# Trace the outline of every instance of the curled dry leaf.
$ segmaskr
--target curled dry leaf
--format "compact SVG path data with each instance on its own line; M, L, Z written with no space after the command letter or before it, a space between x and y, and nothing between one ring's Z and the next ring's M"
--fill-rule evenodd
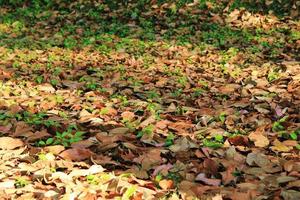
M221 184L221 180L219 179L214 179L206 178L204 173L201 173L197 175L195 179L196 181L200 181L208 185L215 186L219 186Z

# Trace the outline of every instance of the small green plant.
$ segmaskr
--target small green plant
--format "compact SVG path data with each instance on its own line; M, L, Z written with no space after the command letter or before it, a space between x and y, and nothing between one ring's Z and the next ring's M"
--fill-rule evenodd
M86 178L87 182L92 185L98 185L100 181L98 177L94 175L90 174L91 175L87 175Z
M188 79L186 76L182 76L177 78L177 82L183 87L185 87L187 85Z
M226 113L220 113L218 117L218 118L223 124L225 122L226 118Z
M57 86L59 82L57 79L52 79L51 78L50 83L52 86Z
M132 185L128 187L126 191L122 196L122 199L127 200L133 199L132 198L136 192L137 190L135 185Z
M86 88L89 90L96 90L98 88L98 84L92 81L87 83L86 84Z
M298 140L298 138L300 134L300 128L290 133L290 135L289 135L292 140Z
M17 177L15 180L15 184L14 184L16 188L22 188L28 185L30 182L23 177Z
M147 91L146 94L147 98L150 99L159 99L160 98L160 94L156 91L154 90L150 90L152 91Z
M203 94L205 90L201 88L194 88L193 91L195 92L192 93L192 97L195 98L199 97Z
M69 126L67 130L61 133L57 131L55 137L53 137L49 138L45 141L42 140L38 142L38 146L55 145L62 145L66 147L70 146L73 143L81 141L83 138L83 134L84 136L85 132L79 131L76 130L76 127L74 132L73 128L74 130L74 127L70 126Z
M125 106L129 105L129 100L128 102L127 96L121 96L119 97L121 101L121 103L124 107Z
M133 122L131 122L125 119L126 120L122 120L122 124L123 122L125 126L126 127L130 129L131 132L132 130L132 132L136 130L136 124Z
M202 141L204 146L206 147L215 148L219 148L223 146L223 144L224 140L223 135L218 134L216 135L211 139L205 139Z
M174 143L175 135L173 133L169 133L169 134L166 139L165 142L165 146L168 146L166 147L173 145Z
M146 109L152 113L155 114L158 110L159 112L160 106L160 105L156 103L152 102L149 102L147 105Z
M287 121L285 120L287 120L289 116L285 116L283 117L277 121L273 123L272 127L272 131L275 132L284 131L285 129L285 127L281 124Z
M151 135L153 133L154 129L154 125L151 124L147 126L140 131L138 133L136 137L139 138L141 138L143 135L148 134L146 135Z
M176 109L175 113L177 114L175 115L183 115L188 111L187 108L186 108L182 106L177 106Z
M273 82L273 81L278 79L280 76L279 72L275 71L276 70L271 70L268 74L267 78L269 82Z
M77 44L77 42L74 38L70 37L66 38L64 41L64 45L65 47L70 49L74 48Z
M35 78L35 82L39 84L43 83L44 79L44 77L40 75Z
M171 96L175 98L177 98L181 96L183 92L183 90L184 89L181 88L177 89L171 93Z
M292 40L300 40L300 31L292 31L290 35Z
M105 107L103 108L101 108L100 113L100 115L107 115L109 112L109 108Z

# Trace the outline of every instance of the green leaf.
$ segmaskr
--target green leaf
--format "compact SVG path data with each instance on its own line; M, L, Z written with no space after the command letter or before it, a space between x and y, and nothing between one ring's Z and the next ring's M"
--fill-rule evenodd
M37 82L35 83L41 84L43 82L44 78L43 76L37 76L35 80Z
M219 142L214 141L210 141L206 139L203 140L203 145L207 147L214 148L219 148L223 146L223 144Z
M296 132L292 132L290 135L290 138L293 140L297 140L298 136Z
M38 142L38 145L41 146L45 146L47 144L45 142L41 140L41 141Z
M173 144L174 142L175 137L173 133L170 133L167 137L165 142L165 146L169 146Z
M70 134L68 131L66 131L62 133L62 136L63 138Z
M63 141L62 144L63 146L68 147L69 145L70 144L66 141Z
M164 177L160 174L159 174L155 177L155 181L158 182L162 180L163 178Z
M221 113L219 116L219 120L223 123L225 122L226 118L226 114L225 113Z
M136 187L134 186L129 186L131 187L127 188L126 192L123 194L122 199L123 200L130 200L130 199L134 194L136 191Z
M75 134L76 137L80 137L84 135L85 133L86 132L79 131L75 133Z
M223 142L223 135L218 134L214 136L215 140L219 142Z
M46 145L49 145L53 143L54 142L54 138L48 138L46 141Z

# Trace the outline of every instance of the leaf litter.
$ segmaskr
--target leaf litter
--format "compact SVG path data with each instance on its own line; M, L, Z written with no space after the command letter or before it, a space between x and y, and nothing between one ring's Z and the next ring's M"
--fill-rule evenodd
M112 28L111 34L93 35L99 24L94 23L92 12L86 15L80 11L67 13L49 10L49 18L43 21L37 15L34 24L22 24L22 20L11 24L0 24L0 89L0 197L6 199L195 199L299 199L300 147L300 124L299 107L300 101L299 22L290 18L279 18L274 15L250 12L246 9L229 9L231 3L221 9L213 3L208 2L202 5L199 1L183 5L168 3L160 4L153 0L148 12L139 13L141 18L136 18L137 13L131 13L130 20L120 14L139 4L130 2L126 7L114 10L103 2L103 22L110 21L111 17L119 17L130 33L127 37L115 27L106 24L108 29ZM58 19L65 17L72 23L81 18L85 19L90 29L83 25L65 27ZM89 3L75 2L69 5L61 4L67 10L89 7ZM148 16L161 18L152 30L143 19ZM193 36L187 40L189 30L177 23L177 19L190 24L194 31ZM14 12L13 8L4 5L3 13ZM26 46L22 41L32 42L32 46ZM202 20L204 25L198 26L198 20ZM195 17L197 24L188 16ZM293 17L297 14L293 9Z

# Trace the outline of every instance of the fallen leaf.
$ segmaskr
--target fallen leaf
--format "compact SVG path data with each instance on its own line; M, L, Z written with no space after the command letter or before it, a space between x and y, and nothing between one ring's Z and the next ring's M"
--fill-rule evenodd
M237 135L239 136L230 137L228 140L231 145L238 146L249 146L249 144L248 137L244 136L243 136Z
M126 111L121 114L121 115L123 119L123 120L132 121L134 119L135 115L134 113L129 111Z
M25 144L22 141L22 140L10 137L0 137L0 149L9 150L11 150L22 146Z
M162 171L166 172L161 174L165 174L169 172L168 171L173 167L173 165L169 163L167 164L161 165L155 168L154 172L152 174L153 178L154 177L159 173Z
M206 178L204 173L201 173L197 175L195 179L196 181L200 181L208 185L215 186L219 186L221 184L221 180L219 179L214 179Z
M234 170L235 172L235 167L233 166L229 166L226 170L225 172L221 172L222 177L222 181L223 185L227 185L231 183L231 182L235 180L236 177L233 174Z
M51 84L45 83L43 84L38 86L37 89L40 91L52 93L55 93L56 90L55 89Z
M52 146L48 146L43 149L47 152L53 153L51 154L55 155L60 155L58 154L65 150L65 147L61 145L54 145Z
M71 149L66 150L59 154L59 156L66 160L77 161L81 161L89 158L92 154L92 152L90 150L86 149L75 148L71 148Z
M285 200L299 200L300 198L300 192L295 190L282 190L281 194L280 194L283 198Z
M293 149L293 147L284 145L283 143L276 139L273 143L273 146L270 148L274 151L283 152L288 152Z
M120 128L115 128L109 131L109 135L118 135L118 134L122 135L128 133L130 129L125 127L118 127Z
M176 153L177 152L190 150L188 149L193 148L197 148L197 145L191 142L185 137L181 138L179 138L179 139L175 141L175 144L170 146L169 148L171 151Z
M12 127L12 126L13 125L9 124L4 126L0 125L0 133L4 134L9 133L9 132Z
M250 140L253 141L256 147L264 147L268 146L270 142L269 141L267 137L263 135L265 134L264 128L266 127L260 127L255 130L255 132L251 132L248 137L249 137Z
M159 180L159 185L163 190L167 190L173 188L173 181L171 180L164 179L160 181Z

